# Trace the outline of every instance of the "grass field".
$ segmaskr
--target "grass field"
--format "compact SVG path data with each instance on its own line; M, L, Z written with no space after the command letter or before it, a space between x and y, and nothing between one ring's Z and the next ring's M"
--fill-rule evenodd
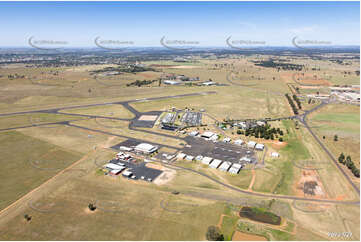
M121 105L106 105L102 106L99 106L83 108L79 108L62 110L59 112L70 113L88 115L92 115L103 116L119 118L130 119L134 117L134 115L124 107Z
M324 142L333 153L335 157L339 156L341 152L350 155L356 166L360 166L360 148L359 150L360 142L360 114L359 107L356 106L336 104L330 104L310 116L310 124L316 128L312 129L320 136L325 136ZM338 135L338 141L334 141L334 135Z
M1 167L0 174L2 181L0 196L0 209L2 209L9 205L16 200L51 177L58 172L71 164L81 158L81 153L67 150L58 146L53 145L38 139L27 136L15 131L0 134L0 138L2 159L1 157Z
M236 231L251 235L258 235L269 240L328 240L327 232L353 232L353 240L359 240L359 206L323 204L317 203L296 207L290 199L267 199L240 193L223 186L205 177L190 171L175 169L173 179L162 185L124 179L121 175L114 178L98 172L98 165L102 165L115 155L116 151L107 148L130 137L180 148L185 141L172 137L163 137L143 131L171 134L174 132L160 131L158 127L135 130L128 129L129 122L99 118L91 119L63 114L35 113L0 117L0 129L50 122L74 120L70 124L124 136L120 137L61 124L18 129L14 131L1 132L0 209L4 208L33 189L40 186L38 192L31 194L0 215L0 240L205 240L205 234L209 225L219 226L226 240L230 240ZM151 61L143 64L155 64L156 71L117 76L103 76L96 80L90 71L104 68L110 65L52 68L26 68L21 65L0 68L0 113L122 101L208 91L215 91L215 94L150 101L140 101L129 104L141 112L165 110L172 107L202 109L216 119L232 118L237 119L293 116L283 93L290 92L287 83L295 84L292 79L293 72L255 66L252 61L279 57L250 55L232 58L207 59L196 56L192 63L179 63L171 61ZM235 130L224 130L232 138L250 139L265 144L268 148L264 169L244 170L234 176L195 162L177 161L177 165L194 169L235 187L256 192L305 197L296 188L299 180L304 176L304 169L294 166L306 160L312 165L322 167L315 174L319 179L327 199L344 200L360 199L304 126L296 129L294 121L271 122L272 127L280 127L284 132L284 144L232 134ZM310 125L319 137L326 136L322 140L336 157L342 152L350 155L359 167L360 124L359 107L339 104L329 104L308 116ZM350 65L341 65L331 62L289 56L284 59L289 62L321 67L320 71L305 70L305 75L324 77L326 85L341 84L359 84L359 78L353 72L359 68L359 63L352 60ZM158 86L158 82L142 87L126 86L134 80L153 80L166 73L181 74L191 77L199 77L201 82L211 79L226 86ZM266 208L283 218L284 223L277 227L248 220L237 215L240 207L246 205ZM60 110L75 114L96 115L130 119L135 117L120 104ZM300 89L302 95L327 90L326 86L319 89ZM58 172L76 162L74 171L55 176ZM24 74L24 78L9 80L7 74ZM301 211L310 207L317 207L321 212L313 213ZM90 212L87 207L90 202L97 206L96 212ZM270 158L272 151L280 152L280 158ZM25 221L24 213L33 217L29 223ZM309 105L303 102L304 109L310 109L317 104ZM161 152L176 152L171 148L162 148ZM216 121L208 117L204 120L211 125ZM333 141L334 134L338 134L338 142ZM55 175L51 183L43 183ZM342 71L351 71L345 76ZM208 126L212 131L220 130ZM255 175L254 184L250 186ZM175 190L181 194L174 195Z

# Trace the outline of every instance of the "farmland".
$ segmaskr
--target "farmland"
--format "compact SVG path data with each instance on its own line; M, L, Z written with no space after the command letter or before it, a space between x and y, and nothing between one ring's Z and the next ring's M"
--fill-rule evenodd
M266 55L259 57L252 55L217 59L194 57L195 61L182 63L167 60L147 61L141 63L155 70L118 75L102 75L95 78L91 72L115 65L91 65L79 67L44 67L40 68L8 65L0 69L2 83L0 105L0 119L2 160L1 178L4 185L0 207L0 239L8 240L204 240L208 226L217 226L227 239L240 238L266 240L328 240L327 231L339 228L352 232L355 240L359 239L359 219L358 194L309 132L301 118L296 119L284 94L294 95L288 84L299 86L292 78L293 71L256 66L253 61L258 58L265 59L276 56ZM195 160L177 159L164 163L161 154L178 154L188 145L186 137L190 131L211 131L220 135L219 142L226 137L264 144L265 150L256 152L257 164L249 164L237 174L214 169ZM350 155L359 168L359 113L359 106L329 103L307 115L306 119L311 128L336 158L342 152ZM159 153L143 158L152 161L148 165L167 172L162 182L149 182L105 175L100 168L117 153L112 147L128 140L139 140L160 146ZM159 126L139 127L133 124L145 122L159 122L161 113L174 108L201 112L204 126L185 129L185 133L162 130ZM270 125L283 131L282 141L250 136L236 133L239 128L227 126L223 129L216 124L227 120L264 119L273 118ZM310 60L314 66L327 67L334 78L316 84L323 90L334 84L355 84L354 73L341 79L343 68L332 62L331 68L322 61ZM243 205L271 212L282 219L279 225L274 225L237 216ZM166 85L158 81L166 74L183 75L191 78L200 77L195 83L211 80L223 85L215 86L189 85ZM305 193L304 186L311 181L316 183L323 193L312 195ZM299 115L322 104L320 100L310 104L304 97ZM127 85L137 80L158 80L148 85ZM300 89L300 95L314 94L318 89ZM301 57L287 60L297 64L307 63ZM24 77L8 81L7 76L16 73ZM306 76L312 76L317 71L305 70ZM96 211L88 210L89 203L95 204ZM358 64L354 62L346 70L353 70ZM24 219L25 213L31 216L31 222ZM333 141L334 134L338 134L338 142ZM358 185L359 179L353 177L352 181ZM270 157L276 151L280 157ZM137 155L137 162L143 162Z

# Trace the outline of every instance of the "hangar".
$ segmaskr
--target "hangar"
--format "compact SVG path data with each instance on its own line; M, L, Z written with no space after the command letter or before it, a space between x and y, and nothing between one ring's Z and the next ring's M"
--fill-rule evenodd
M217 169L222 162L221 160L217 159L213 160L213 162L209 165L212 169L213 168Z
M147 143L141 143L137 145L134 149L137 153L138 152L146 154L150 154L156 152L158 149L158 147Z

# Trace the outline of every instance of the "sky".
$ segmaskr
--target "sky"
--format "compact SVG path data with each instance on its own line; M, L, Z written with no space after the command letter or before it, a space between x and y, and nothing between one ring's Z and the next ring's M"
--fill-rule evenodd
M68 47L95 47L94 39L132 42L133 46L160 46L161 37L168 41L174 40L191 42L200 46L226 46L226 39L230 37L235 41L255 41L267 46L292 46L292 39L296 37L303 40L323 41L333 45L359 45L360 39L360 2L355 2L0 2L0 46L9 46L14 47L29 46L28 41L31 36L35 40L49 40L66 42Z

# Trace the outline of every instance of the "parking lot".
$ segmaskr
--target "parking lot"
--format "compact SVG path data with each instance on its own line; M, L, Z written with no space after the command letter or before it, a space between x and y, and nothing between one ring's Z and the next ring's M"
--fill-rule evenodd
M192 147L183 147L182 152L188 155L196 156L199 155L206 156L224 161L228 161L234 163L242 163L239 159L246 156L251 159L251 163L256 163L257 159L253 150L250 150L244 147L228 143L220 142L215 143L211 141L207 141L199 137L195 137L187 136L186 139L187 143Z
M202 114L198 112L190 112L188 111L183 115L182 120L183 124L187 125L188 126L201 126Z
M112 160L108 162L111 163L116 164L120 162L120 163L124 164L125 167L132 172L135 177L131 179L137 180L142 179L143 176L145 181L154 181L162 172L163 171L151 168L144 166L147 164L144 162L140 163L136 163L124 161L121 161L116 159L112 159Z

